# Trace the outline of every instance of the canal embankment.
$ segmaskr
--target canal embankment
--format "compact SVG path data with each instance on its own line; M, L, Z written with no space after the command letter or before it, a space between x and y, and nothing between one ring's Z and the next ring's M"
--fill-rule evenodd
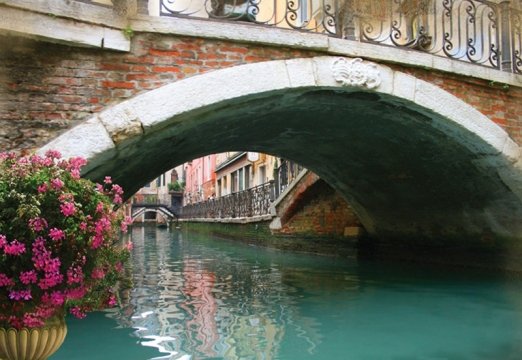
M458 244L458 239L454 239L450 244L448 240L442 244L414 244L410 242L392 241L382 241L364 236L319 236L313 233L293 235L273 232L270 228L270 221L242 223L184 221L179 223L179 228L181 232L199 233L206 236L240 242L245 244L289 252L314 254L324 256L355 258L364 262L372 262L396 264L411 264L420 268L443 268L461 271L468 269L475 271L483 271L509 274L516 277L522 276L522 258L519 250L501 249L485 245L481 247L473 246L469 244Z
M354 237L336 236L318 236L310 233L295 235L275 233L270 229L270 221L243 223L207 222L184 221L179 223L181 230L200 233L211 236L225 239L229 239L255 246L266 247L279 250L295 252L313 253L313 254L333 256L354 257L357 253L357 248L358 238Z
M228 239L232 239L253 245L289 251L340 256L354 256L357 242L365 233L357 217L347 202L329 185L313 172L304 170L284 189L274 198L274 190L269 186L234 194L233 202L227 199L213 199L184 208L183 215L178 223L183 229Z
M485 269L492 271L522 273L522 251L516 240L510 241L503 239L497 242L493 237L486 234L477 234L476 238L461 238L441 233L439 238L422 239L417 237L403 238L381 238L369 237L349 205L336 191L314 173L304 171L271 205L269 211L257 216L221 217L214 214L231 213L219 211L203 204L202 208L208 210L198 212L198 216L179 219L179 223L182 229L227 239L231 239L252 245L272 248L285 251L301 252L333 256L356 257L369 261L410 263L447 267Z

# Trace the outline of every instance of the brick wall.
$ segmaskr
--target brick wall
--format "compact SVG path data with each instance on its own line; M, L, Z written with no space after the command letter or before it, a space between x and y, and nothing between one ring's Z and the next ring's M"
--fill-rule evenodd
M362 226L351 208L346 202L334 189L321 179L313 180L316 174L310 174L289 197L287 207L283 214L279 214L282 222L282 227L278 232L282 234L286 234L294 236L309 235L328 237L344 237L346 228L358 227Z
M522 145L522 88L511 86L505 86L501 84L479 79L436 71L417 68L409 68L397 65L390 65L396 70L404 72L438 86L459 98L477 109L507 131L510 136L520 145Z
M322 55L318 53L275 47L241 44L223 41L154 34L139 34L133 37L131 53L122 53L93 49L70 47L19 38L0 37L0 148L5 149L33 149L41 146L57 135L105 108L135 95L187 77L214 70L246 63ZM421 69L391 65L395 68L435 84L457 96L475 107L507 130L518 143L522 145L522 106L522 89L511 87L506 89L486 81Z
M146 34L141 34L133 37L131 53L122 53L93 49L75 48L18 38L0 37L0 148L5 149L33 149L41 146L60 133L107 107L118 103L135 95L196 74L246 63L311 56L317 54L282 48L261 47L203 39Z

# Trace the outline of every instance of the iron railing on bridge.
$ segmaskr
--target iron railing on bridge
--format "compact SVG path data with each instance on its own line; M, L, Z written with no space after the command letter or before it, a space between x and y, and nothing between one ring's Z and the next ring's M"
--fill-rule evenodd
M238 218L260 216L270 214L270 206L279 196L297 177L300 172L304 169L301 165L285 159L281 159L281 164L277 169L273 180L258 186L224 196L183 206L181 213L181 218Z
M276 198L286 189L304 168L303 166L299 164L289 160L281 159L281 163L276 171L274 185Z
M264 184L245 190L237 192L224 196L184 206L182 210L181 218L239 218L259 216L268 214L270 206L275 198L275 182L271 181Z
M324 33L328 35L384 45L407 48L516 73L522 73L522 12L511 6L509 1L495 2L483 0L160 0L160 16L188 16L218 20L239 21L285 28Z

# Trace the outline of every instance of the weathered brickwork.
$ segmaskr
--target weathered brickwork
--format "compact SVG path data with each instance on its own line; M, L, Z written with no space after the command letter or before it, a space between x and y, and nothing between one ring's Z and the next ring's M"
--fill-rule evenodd
M518 144L522 144L522 88L514 87L479 79L435 71L416 68L408 68L403 66L394 65L390 66L395 69L409 74L438 86L459 98L477 109L496 123L505 129L508 133Z
M361 227L360 223L353 211L343 198L332 188L325 182L319 179L314 182L312 176L302 182L299 187L288 200L291 202L288 206L286 211L281 217L282 223L282 227L279 233L297 236L300 235L307 235L341 237L345 236L345 228Z
M317 54L281 48L251 46L214 40L142 34L133 38L131 53L121 53L99 50L74 48L22 39L0 37L0 148L5 149L33 149L43 145L58 134L107 107L141 93L187 77L222 68L253 62L312 56Z
M0 37L0 148L5 149L33 149L41 146L57 135L107 107L120 102L133 96L178 80L213 70L254 62L326 55L315 52L275 47L243 44L215 40L153 34L139 34L133 37L131 53L125 53L63 46L17 38ZM395 69L406 72L437 85L472 105L508 131L515 141L522 145L522 89L511 87L505 89L500 85L466 77L422 69L391 65Z

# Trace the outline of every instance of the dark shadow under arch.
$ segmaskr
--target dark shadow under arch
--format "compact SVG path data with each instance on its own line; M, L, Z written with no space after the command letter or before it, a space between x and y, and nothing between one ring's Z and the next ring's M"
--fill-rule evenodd
M513 223L500 221L498 214L522 216L520 202L499 177L494 167L486 168L476 161L479 157L435 125L432 118L393 101L385 96L366 92L343 92L316 89L291 93L281 93L215 108L192 119L176 122L120 146L118 154L110 161L93 170L87 175L96 178L112 173L117 181L131 193L153 177L178 164L206 154L232 150L245 150L265 152L291 159L314 171L343 195L353 207L370 233L382 237L417 237L422 234L431 238L455 238L467 233L476 236L491 233L510 233Z

